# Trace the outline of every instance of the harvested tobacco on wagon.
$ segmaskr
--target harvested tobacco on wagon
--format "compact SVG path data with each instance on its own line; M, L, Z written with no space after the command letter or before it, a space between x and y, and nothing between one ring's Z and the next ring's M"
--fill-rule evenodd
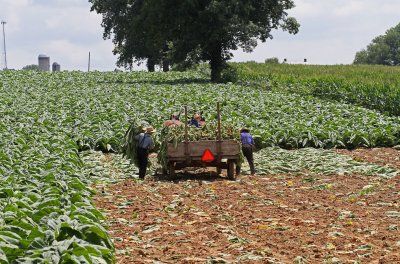
M167 147L168 143L172 143L176 147L179 142L183 142L185 139L185 126L172 126L170 127L165 127L161 130L160 139L160 149L158 153L158 161L162 166L164 168L168 167L166 165L168 162L167 155ZM190 126L188 128L188 141L211 140L216 140L217 126L218 125L210 123L201 128L194 127ZM240 136L238 129L228 125L221 125L221 140L233 139L239 142Z

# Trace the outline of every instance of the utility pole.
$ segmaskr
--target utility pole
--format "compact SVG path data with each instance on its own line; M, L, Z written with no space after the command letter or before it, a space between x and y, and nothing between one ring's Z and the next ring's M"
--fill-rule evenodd
M91 56L90 52L89 50L88 64L88 72L90 72Z
M3 41L4 51L4 68L2 69L6 70L7 68L7 61L6 46L5 31L5 27L6 21L1 21L2 26L3 30L3 39L4 43Z

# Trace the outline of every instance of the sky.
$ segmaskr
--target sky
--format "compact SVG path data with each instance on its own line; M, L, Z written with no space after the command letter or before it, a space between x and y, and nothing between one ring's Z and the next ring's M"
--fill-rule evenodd
M5 26L5 33L7 57L7 65L9 69L20 69L26 65L37 64L39 54L45 54L50 57L50 63L56 62L60 64L62 70L79 70L86 71L88 66L88 54L91 53L91 70L110 71L116 68L115 63L118 58L112 54L113 44L110 39L103 40L102 16L90 11L90 3L86 0L0 0L0 20L8 22ZM240 50L233 52L234 56L233 61L252 61L263 62L266 58L277 57L281 62L285 57L289 63L302 63L305 58L308 64L316 64L327 65L352 63L356 52L366 47L376 36L384 34L388 29L400 23L400 0L294 0L296 7L288 11L289 15L295 17L300 24L300 30L298 34L294 35L278 30L273 32L273 38L264 43L260 43L252 53L246 53ZM3 56L3 38L1 34L1 52ZM143 65L133 68L139 70L144 69Z

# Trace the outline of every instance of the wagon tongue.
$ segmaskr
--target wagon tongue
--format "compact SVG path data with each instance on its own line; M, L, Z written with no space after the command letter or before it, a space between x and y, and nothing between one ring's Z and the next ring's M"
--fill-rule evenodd
M201 159L202 159L203 162L210 162L214 161L215 158L213 154L210 149L206 148L204 152Z

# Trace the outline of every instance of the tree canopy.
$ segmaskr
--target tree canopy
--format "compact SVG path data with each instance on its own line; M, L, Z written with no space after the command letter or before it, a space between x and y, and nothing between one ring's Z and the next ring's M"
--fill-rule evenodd
M117 66L131 67L133 63L140 63L146 59L149 71L154 71L154 66L160 58L160 49L147 31L147 27L144 26L147 19L146 15L142 10L145 8L146 0L89 0L92 4L91 11L95 11L100 14L102 14L102 25L104 29L103 37L106 39L113 37L113 42L115 46L113 53L118 55Z
M294 7L294 0L89 0L92 4L92 10L103 15L104 37L112 37L115 44L114 54L119 54L118 63L125 66L144 59L158 61L166 58L174 63L185 61L189 56L196 54L202 61L209 61L211 69L211 81L219 81L222 70L232 55L229 51L241 48L245 51L250 52L256 47L258 39L264 42L272 37L271 31L280 28L294 34L298 33L299 25L295 19L288 16L287 11Z
M22 68L22 70L29 70L36 71L40 71L40 70L39 66L35 64L30 64L32 65L27 65Z
M400 65L400 23L398 25L386 31L386 33L375 38L372 41L366 48L356 53L354 61L354 64L375 64L395 66L396 65Z

